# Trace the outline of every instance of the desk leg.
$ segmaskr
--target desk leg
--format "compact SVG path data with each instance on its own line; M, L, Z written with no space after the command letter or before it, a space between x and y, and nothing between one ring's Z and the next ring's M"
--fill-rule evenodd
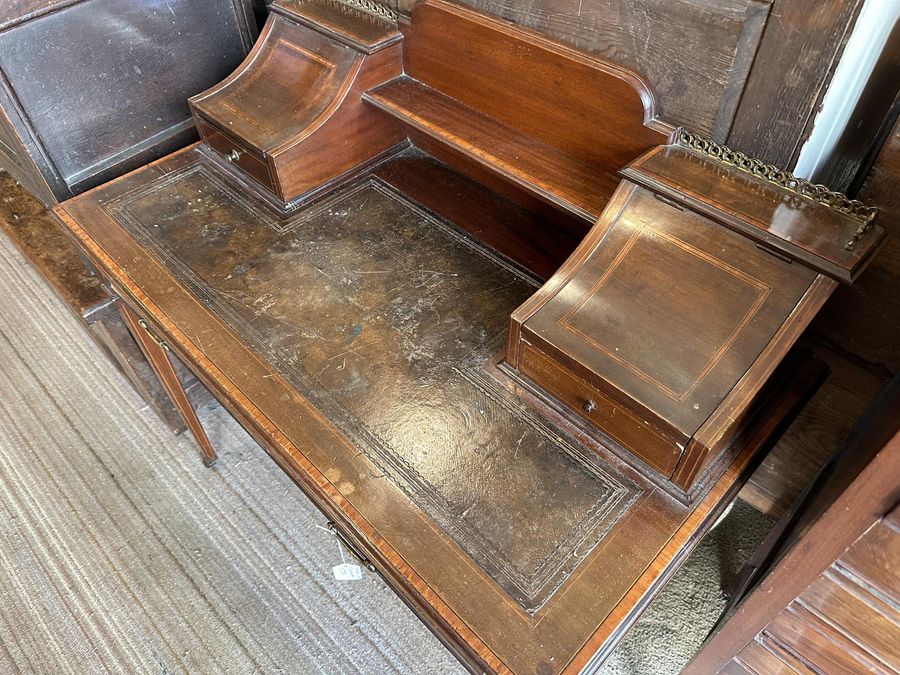
M139 317L122 301L117 301L117 306L126 324L187 426L191 431L200 448L205 466L212 466L217 459L217 455L193 408L169 358L167 345L141 325Z

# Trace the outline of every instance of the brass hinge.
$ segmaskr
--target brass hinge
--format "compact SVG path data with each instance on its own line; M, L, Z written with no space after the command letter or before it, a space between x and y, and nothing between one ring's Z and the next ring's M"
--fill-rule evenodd
M143 329L151 340L161 348L167 352L171 351L169 345L155 334L147 322L141 318L137 322Z
M371 572L377 573L375 566L361 553L355 547L342 533L337 527L334 522L327 522L327 528L359 563L363 567Z

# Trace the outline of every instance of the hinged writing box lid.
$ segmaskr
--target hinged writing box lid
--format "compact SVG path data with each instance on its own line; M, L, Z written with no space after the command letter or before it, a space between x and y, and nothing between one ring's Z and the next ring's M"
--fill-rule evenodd
M671 198L752 239L839 281L852 284L884 242L885 231L874 223L877 210L820 185L816 185L777 168L680 129L675 144L656 147L621 171L622 176Z
M192 109L197 117L234 137L246 148L263 158L297 142L301 137L314 133L342 101L358 73L364 57L397 44L403 37L396 24L387 16L381 16L332 0L276 0L272 6L272 15L263 30L256 46L241 68L213 88L189 99Z
M622 172L626 179L589 235L565 265L536 296L514 314L509 363L683 489L688 491L699 475L738 433L765 381L836 285L819 272L849 279L855 276L883 235L870 221L793 193L746 172L677 145L654 149Z

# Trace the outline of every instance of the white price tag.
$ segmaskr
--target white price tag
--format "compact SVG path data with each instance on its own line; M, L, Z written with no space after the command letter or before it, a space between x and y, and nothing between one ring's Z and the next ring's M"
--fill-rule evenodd
M360 566L349 563L343 563L333 567L333 573L336 580L343 581L357 581L363 578L362 570Z
M336 565L332 569L335 579L339 581L358 581L363 579L363 571L362 566L348 562L344 552L344 547L336 531L331 529L317 525L315 526L335 536L338 547L341 560L341 564Z

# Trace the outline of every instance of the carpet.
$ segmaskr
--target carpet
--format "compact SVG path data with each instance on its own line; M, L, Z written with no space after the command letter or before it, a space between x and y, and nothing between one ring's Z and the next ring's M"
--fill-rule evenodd
M463 669L378 577L368 574L360 581L335 581L331 571L343 556L336 539L322 528L325 520L244 431L213 401L201 406L200 417L221 457L215 468L206 470L189 435L174 436L151 412L5 236L0 236L0 673L461 673ZM720 588L760 540L771 523L741 503L706 538L603 668L605 673L676 674L703 639L723 607Z

